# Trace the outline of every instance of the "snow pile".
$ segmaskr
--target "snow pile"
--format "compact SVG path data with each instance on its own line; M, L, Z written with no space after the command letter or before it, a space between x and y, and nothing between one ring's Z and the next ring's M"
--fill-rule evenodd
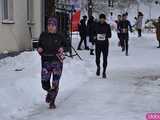
M39 74L39 66L40 60L38 59L39 57L34 53L26 52L16 57L11 57L0 60L0 72L1 70L0 77L1 75L0 80L2 84L0 84L0 99L1 105L0 103L1 112L0 110L1 118L7 120L12 118L13 120L15 113L17 116L21 115L21 113L25 111L25 109L30 107L34 104L38 102L40 100L41 94L39 94L41 90L39 86L40 86L39 81L40 78L38 74ZM21 69L24 71L14 71L17 69ZM34 67L37 66L36 68ZM33 73L34 70L34 75ZM16 114L19 113L20 113L20 114Z
M0 89L0 113L1 117L0 120L8 120L20 118L30 111L33 106L37 106L37 104L43 104L44 102L45 93L41 88L40 80L41 80L40 76L41 64L39 55L35 52L25 52L16 57L10 57L0 60L0 82L1 80ZM68 93L78 86L82 84L83 82L87 80L87 71L83 62L77 59L71 60L71 58L68 58L65 60L64 69L65 72L62 77L62 82L61 86L64 86L61 88L60 86L60 91L67 94ZM64 94L64 100L66 96Z

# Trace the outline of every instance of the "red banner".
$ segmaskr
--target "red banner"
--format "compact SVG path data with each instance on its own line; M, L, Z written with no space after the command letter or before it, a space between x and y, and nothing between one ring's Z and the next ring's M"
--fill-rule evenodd
M81 10L77 11L73 14L72 19L72 32L78 31L78 25L80 21L80 11Z
M73 5L76 11L75 11L71 17L72 17L72 30L71 28L72 32L78 31L78 25L80 21L80 16L81 12L80 9L81 5L81 1L79 0L69 0L69 4Z

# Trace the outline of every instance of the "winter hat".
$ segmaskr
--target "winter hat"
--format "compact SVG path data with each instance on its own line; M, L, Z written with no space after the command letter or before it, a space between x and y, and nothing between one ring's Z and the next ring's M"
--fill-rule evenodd
M100 14L99 18L102 19L106 19L106 15L104 14Z
M127 15L125 16L128 16L128 12L124 13Z
M94 20L94 17L92 16L91 15L89 19L91 20Z
M125 13L121 16L126 17L128 15Z
M50 17L48 20L48 26L50 24L54 26L58 27L58 22L56 18L54 17Z
M87 19L87 16L85 15L84 14L83 19Z
M160 21L160 15L158 18L158 21Z
M139 16L143 16L143 13L139 11L138 14Z

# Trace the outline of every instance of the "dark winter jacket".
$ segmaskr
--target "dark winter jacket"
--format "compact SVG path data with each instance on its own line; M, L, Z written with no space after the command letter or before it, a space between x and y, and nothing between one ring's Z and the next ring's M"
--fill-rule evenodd
M87 28L88 32L87 31L89 38L90 36L90 42L94 42L94 37L96 33L95 32L96 27L95 29L96 25L96 23L93 19L89 19L87 24Z
M38 46L39 47L43 48L44 52L42 54L42 61L59 61L59 60L56 54L58 53L59 48L64 47L65 41L63 35L59 33L53 33L43 32L40 36Z
M160 41L160 22L153 22L153 24L156 28L156 30L157 40Z
M126 20L121 20L123 21L120 21L117 27L118 31L122 34L127 34L128 36L129 32L129 29L132 33L132 27L130 21Z
M95 28L96 36L97 37L95 43L97 44L106 45L107 44L108 46L109 42L108 39L111 38L112 34L111 33L111 29L110 25L106 23L106 22L102 24L99 22L96 24L96 30Z
M119 23L122 21L120 20L116 20L115 22L117 25L117 34L120 34L120 30L118 29Z
M136 29L142 29L143 17L142 15L139 15L136 22Z
M83 18L80 22L79 29L80 36L83 37L83 36L86 37L87 35L87 27L86 22Z

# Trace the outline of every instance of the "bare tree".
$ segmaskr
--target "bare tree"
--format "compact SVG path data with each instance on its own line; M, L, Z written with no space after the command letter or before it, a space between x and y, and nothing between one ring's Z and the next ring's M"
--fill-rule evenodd
M141 4L142 2L149 5L154 1L152 0L114 0L114 8L112 9L118 9L122 12L124 12L128 11L129 8L133 5L137 5L137 12L139 9L140 2ZM97 13L98 14L102 12L106 14L109 14L110 10L108 3L108 0L93 0L94 5L93 12Z

